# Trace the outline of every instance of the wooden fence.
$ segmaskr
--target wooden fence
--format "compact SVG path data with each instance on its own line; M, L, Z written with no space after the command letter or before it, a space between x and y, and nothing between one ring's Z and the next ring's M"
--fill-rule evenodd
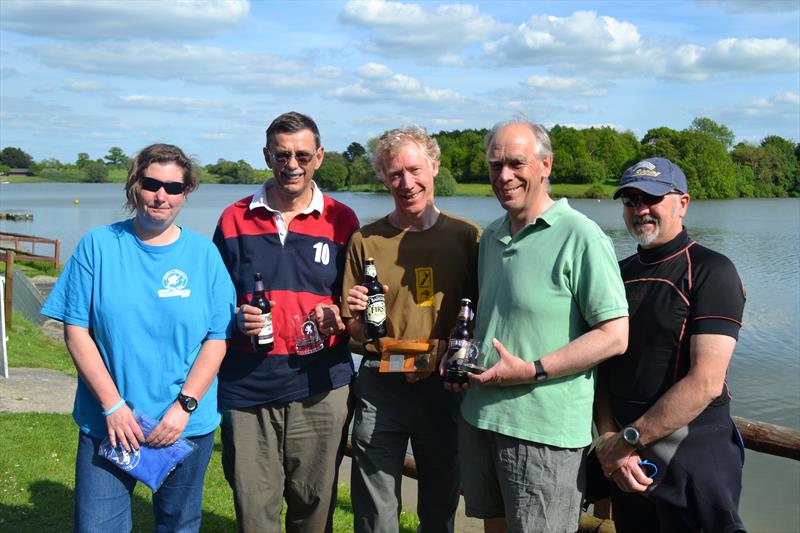
M5 312L5 326L7 330L11 327L14 290L14 279L15 261L22 260L50 263L57 269L60 264L60 240L22 234L0 232L0 258L5 264L5 291L2 304ZM41 245L52 246L52 255L38 255L36 249L37 243L41 249Z
M26 260L40 262L52 263L54 268L59 268L60 246L60 241L43 237L21 234L0 232L0 256L5 255L9 252L14 252L17 260ZM52 255L45 255L37 254L36 249L37 244L42 245L52 246Z
M800 432L793 429L738 417L732 417L742 436L746 448L759 452L800 461ZM581 514L578 533L615 533L613 518L607 518L610 505L601 505L597 517L586 513ZM403 475L417 480L417 470L413 457L407 456L403 465ZM348 440L345 451L346 456L352 457L352 443Z

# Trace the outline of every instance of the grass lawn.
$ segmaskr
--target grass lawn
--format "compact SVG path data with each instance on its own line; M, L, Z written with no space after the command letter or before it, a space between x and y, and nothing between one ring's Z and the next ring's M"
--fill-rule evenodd
M72 530L74 485L74 464L77 442L77 428L69 415L30 413L0 413L0 530L18 533L46 533ZM51 340L20 314L14 312L12 328L7 332L9 338L8 353L9 365L13 367L40 367L54 369L77 375L64 343ZM203 504L203 522L202 531L212 533L236 532L232 493L222 473L221 450L218 430L210 464L206 473ZM153 531L150 490L138 483L133 500L133 532ZM349 488L340 483L334 518L334 533L352 532L353 519ZM418 525L418 518L411 513L402 512L400 532L413 533Z
M52 263L38 262L23 260L14 260L14 268L19 270L29 278L40 275L44 275L58 277L63 269L63 265L57 269L53 267ZM0 272L5 273L6 268L5 261L0 260Z

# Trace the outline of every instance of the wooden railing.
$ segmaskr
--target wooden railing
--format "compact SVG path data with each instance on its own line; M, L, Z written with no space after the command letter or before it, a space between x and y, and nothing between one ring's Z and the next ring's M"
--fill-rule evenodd
M50 263L57 269L60 263L60 240L22 234L0 232L0 261L4 261L6 283L3 304L4 308L6 329L10 329L12 324L12 312L14 288L14 261L21 260ZM36 244L52 246L53 255L41 255L36 253Z
M732 417L742 436L746 448L762 453L796 460L800 460L800 432L787 427L779 426L738 417ZM581 513L578 533L615 533L615 528L612 519ZM417 471L414 459L407 455L403 465L403 475L413 479L417 479ZM345 453L348 457L352 457L352 444L348 438Z
M14 252L17 260L27 260L31 261L52 263L55 269L59 268L60 246L60 241L58 240L35 236L22 234L0 232L0 259L9 252ZM52 255L42 255L36 253L36 244L52 246Z

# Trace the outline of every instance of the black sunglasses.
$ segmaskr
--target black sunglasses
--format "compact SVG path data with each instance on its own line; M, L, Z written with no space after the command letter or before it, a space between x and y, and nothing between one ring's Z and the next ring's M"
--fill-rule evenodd
M636 207L643 204L649 207L660 203L666 195L675 194L682 194L677 191L673 191L661 196L652 195L645 193L627 193L620 195L620 199L623 205L627 207Z
M170 195L177 195L183 193L186 188L185 184L182 182L163 182L154 178L148 177L142 177L141 184L142 189L152 192L157 192L163 187L166 193Z
M298 164L302 165L306 165L311 162L315 155L314 153L302 152L297 153L283 152L271 153L272 159L283 165L287 164L294 157Z

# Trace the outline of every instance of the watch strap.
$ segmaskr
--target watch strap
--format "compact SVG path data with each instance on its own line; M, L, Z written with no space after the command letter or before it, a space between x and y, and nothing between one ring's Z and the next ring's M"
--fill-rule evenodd
M188 413L193 413L197 409L198 405L198 401L194 398L190 396L184 395L183 393L179 393L178 397L178 401L183 409Z
M543 366L540 360L533 361L535 371L534 382L539 382L544 381L549 377Z

